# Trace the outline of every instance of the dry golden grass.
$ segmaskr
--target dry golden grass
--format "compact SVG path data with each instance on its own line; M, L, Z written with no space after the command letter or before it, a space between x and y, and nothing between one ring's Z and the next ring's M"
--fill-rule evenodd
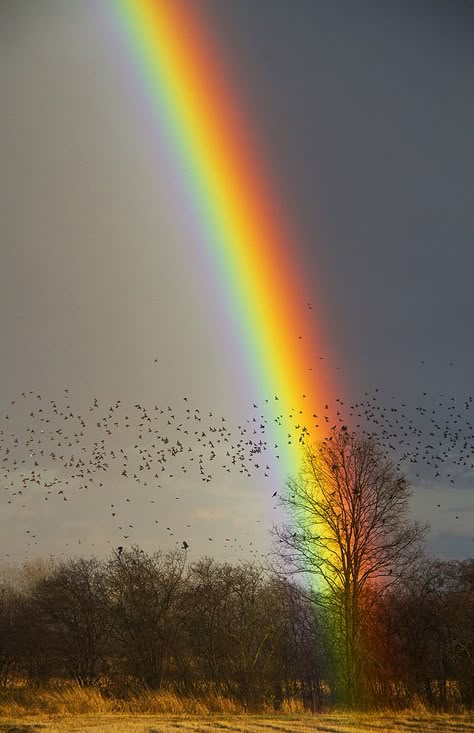
M0 691L0 717L30 715L66 715L133 714L204 715L213 714L234 714L243 712L242 706L230 699L213 693L208 693L205 698L179 696L173 692L167 691L158 692L144 691L124 699L106 696L98 689L68 685L68 686L35 690L31 688L21 687Z
M92 715L47 715L0 718L0 733L474 733L474 718L467 715L427 715L405 714L354 715L346 713L338 713L323 715L309 715L249 716L239 715L163 716L139 714L133 715L116 713Z
M303 712L295 702L278 714L269 709L264 715L244 715L239 705L226 697L209 694L203 699L180 697L171 692L143 692L126 700L106 697L98 690L69 686L38 690L22 687L0 691L0 733L143 733L372 733L474 733L474 715L432 715L422 708L402 713L359 714L343 712L311 715Z

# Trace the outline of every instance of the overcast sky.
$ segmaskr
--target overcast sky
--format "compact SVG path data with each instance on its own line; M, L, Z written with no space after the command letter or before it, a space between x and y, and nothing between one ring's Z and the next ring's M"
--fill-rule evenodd
M33 484L18 497L22 471L34 470L35 451L25 428L41 431L38 394L42 395L43 417L59 405L46 430L67 429L58 423L70 412L87 418L88 430L72 448L88 457L105 426L97 427L98 416L119 400L128 405L171 406L177 424L206 412L206 431L224 416L232 438L252 415L252 402L265 399L239 378L242 354L219 314L218 293L172 167L172 155L162 131L150 121L146 99L108 3L100 0L0 0L0 194L1 246L0 287L1 410L4 447L11 445L1 498L0 551L16 559L65 552L105 552L115 545L136 542L147 549L177 547L186 538L194 557L204 553L233 558L269 548L268 530L278 514L271 494L280 487L258 472L250 478L222 467L208 483L197 473L166 468L159 488L151 481L139 485L111 469L97 485L83 491L42 456L38 461L53 483L49 497L43 485ZM418 419L420 405L440 423L452 417L446 442L452 446L441 477L426 463L404 465L414 487L413 515L432 523L431 550L447 558L472 556L474 517L474 475L469 465L446 466L473 434L465 411L457 424L448 409L464 410L474 389L473 291L474 15L468 2L340 2L336 0L201 0L197 2L225 54L224 64L289 219L297 222L301 238L294 250L309 276L322 312L317 315L330 337L326 346L345 403L361 401L376 389L380 405L402 405ZM107 435L109 450L133 449L142 412L134 408L129 435L122 421ZM66 504L58 482L68 480ZM427 416L423 441L431 433Z

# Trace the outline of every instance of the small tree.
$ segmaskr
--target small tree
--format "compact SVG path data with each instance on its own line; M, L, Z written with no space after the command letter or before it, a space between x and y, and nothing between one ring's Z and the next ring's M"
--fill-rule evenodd
M403 576L417 555L427 527L408 522L410 491L406 479L400 475L379 446L372 440L362 438L343 427L312 448L306 447L303 467L300 475L288 481L288 492L280 501L289 513L289 523L274 530L281 554L292 571L312 576L316 600L329 611L329 631L341 669L341 678L346 702L351 705L363 702L363 668L364 664L363 619L370 611L371 607L391 583Z
M190 648L201 666L201 674L210 681L217 691L236 696L248 709L258 707L265 697L273 693L276 650L286 625L284 598L280 585L258 565L249 562L233 565L218 562L208 557L193 565L188 590L187 628Z
M105 601L103 565L96 559L75 558L58 564L47 577L40 578L33 588L30 603L31 611L36 612L44 632L53 639L53 652L63 665L67 673L81 685L90 685L96 683L104 670L106 646L109 634L109 623Z
M117 551L107 565L107 596L113 637L117 652L125 662L125 669L140 682L153 689L160 689L167 665L180 633L177 610L180 592L185 581L186 553L177 551L165 553L158 551L152 554L147 554L134 545L130 550Z
M469 708L473 705L474 687L474 561L442 561L423 556L412 579L401 588L395 588L385 600L384 607L385 623L392 628L390 651L391 676L402 680L407 698L420 697L430 706L447 709L455 702L460 702Z

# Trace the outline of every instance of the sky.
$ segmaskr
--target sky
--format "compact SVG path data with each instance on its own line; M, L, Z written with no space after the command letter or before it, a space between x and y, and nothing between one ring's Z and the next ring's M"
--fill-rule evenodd
M272 493L281 489L270 448L251 476L228 465L226 436L233 445L252 436L254 416L263 421L266 395L258 393L222 295L226 284L217 282L164 132L150 113L146 93L110 2L103 0L0 0L0 206L1 228L0 307L2 457L8 468L0 498L0 552L13 561L50 554L104 553L119 545L136 543L148 550L179 547L187 540L192 558L206 553L227 559L254 557L269 550L271 522L282 520ZM474 16L468 2L347 3L336 0L195 0L221 52L223 70L260 153L284 217L294 234L292 257L306 275L308 302L316 302L325 337L314 349L333 376L334 394L346 406L360 404L369 430L383 430L382 405L410 435L396 451L413 486L412 515L431 524L430 551L447 559L473 556L474 501L469 413L474 357L472 336L474 247L473 175L474 147ZM72 470L55 459L39 456L42 430L73 439L69 452L93 456L94 442L106 437L107 450L132 456L146 407L162 437L180 441L182 449L160 474L140 466L141 454L127 477L109 455L109 468L100 479L71 478ZM442 470L423 447L444 439ZM44 475L18 495L23 475L37 469ZM81 416L88 427L64 422ZM151 480L133 481L141 469Z

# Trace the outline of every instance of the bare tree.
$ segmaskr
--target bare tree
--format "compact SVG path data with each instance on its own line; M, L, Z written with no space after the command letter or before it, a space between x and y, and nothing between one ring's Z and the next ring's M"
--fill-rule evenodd
M397 678L402 682L408 703L416 696L423 699L432 707L447 709L455 702L472 708L474 693L474 565L473 560L457 561L444 561L423 557L412 579L403 586L392 590L381 609L385 616L385 624L391 626L390 640L389 673L392 679Z
M40 578L33 588L30 602L32 611L36 611L44 632L54 639L52 651L64 666L67 673L81 685L90 685L97 682L103 671L105 664L105 651L109 633L108 615L104 600L104 576L102 563L96 559L73 558L57 565L48 576Z
M119 657L125 660L124 668L141 682L154 689L160 689L166 668L180 632L178 608L179 593L185 581L186 554L178 551L165 553L158 551L150 555L135 546L127 550L116 552L107 565L107 595L113 635Z
M0 587L0 687L6 687L13 682L17 668L17 657L16 653L17 629L16 619L22 606L22 596L10 588Z
M190 647L195 658L200 661L201 673L219 692L236 697L249 709L257 707L265 697L269 697L276 691L274 683L277 651L281 646L281 638L288 625L283 588L257 564L248 562L235 565L221 563L209 558L205 558L192 566L188 591L188 602L187 625Z
M291 571L311 576L315 599L330 612L330 634L335 644L335 652L340 658L345 699L350 704L360 703L363 697L362 680L363 641L362 636L362 617L394 581L402 577L416 557L427 530L425 526L408 521L410 490L407 482L374 441L360 437L343 427L312 448L306 447L303 470L288 482L288 491L281 501L290 518L286 525L274 529L279 553Z
M287 579L278 581L279 592L283 599L283 612L281 616L285 621L285 628L279 639L279 645L275 658L277 675L275 681L275 699L274 706L278 709L284 699L301 699L305 707L313 712L324 706L325 688L323 680L327 682L331 674L326 653L321 610L308 598L303 588Z

